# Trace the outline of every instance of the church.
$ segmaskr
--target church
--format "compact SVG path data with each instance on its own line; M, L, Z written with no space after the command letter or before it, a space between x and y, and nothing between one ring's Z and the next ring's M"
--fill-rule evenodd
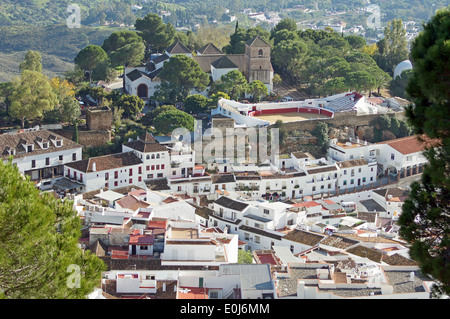
M212 81L216 82L225 74L233 70L237 70L243 73L249 83L255 80L259 80L267 86L269 93L273 91L273 68L270 59L271 45L260 37L256 36L245 43L245 54L225 54L215 46L210 43L197 50L195 54L187 49L181 42L177 42L166 48L164 53L151 58L151 60L142 66L126 68L124 76L124 91L128 94L138 96L144 100L149 100L157 89L161 82L158 76L164 64L173 56L179 54L183 54L192 58L200 65L201 69L209 75Z

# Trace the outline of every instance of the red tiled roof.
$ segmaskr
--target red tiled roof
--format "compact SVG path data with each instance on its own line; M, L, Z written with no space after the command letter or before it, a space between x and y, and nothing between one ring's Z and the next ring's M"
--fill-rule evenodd
M149 221L147 229L148 227L148 229L161 228L166 229L166 221L164 220L162 221Z
M154 242L154 240L153 235L143 235L139 234L139 230L135 230L135 232L131 235L129 240L129 244L134 245L146 245L153 244Z
M272 254L258 254L257 252L257 256L259 259L261 264L266 264L277 265L277 263Z
M307 201L309 202L299 203L292 204L292 206L297 207L311 207L320 206L320 204L316 202L312 201Z
M378 144L387 144L396 150L404 155L423 151L424 150L437 142L430 139L423 138L426 142L419 141L416 135L400 138L386 141L377 143Z

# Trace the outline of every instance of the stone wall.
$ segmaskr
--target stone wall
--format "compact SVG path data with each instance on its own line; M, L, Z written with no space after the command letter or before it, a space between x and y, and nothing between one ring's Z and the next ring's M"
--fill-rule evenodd
M112 126L112 110L107 107L103 107L105 108L85 109L86 119L86 125L89 130L96 131L100 131L111 130Z
M307 120L305 121L287 122L283 124L288 132L296 130L303 131L313 131L319 121L326 123L330 126L338 127L343 126L357 127L360 126L367 126L374 119L379 117L384 114L378 114L356 115L356 112L345 112L341 113L335 113L334 118L330 118ZM388 113L387 115L390 116L396 117L399 119L404 119L404 112ZM269 126L273 128L273 125Z
M83 129L83 127L79 127L78 135L78 139L79 139L78 143L86 148L92 147L96 147L104 145L111 140L111 132L107 130L108 131L91 131ZM52 130L53 132L71 140L72 140L73 136L73 129L68 127L62 129Z

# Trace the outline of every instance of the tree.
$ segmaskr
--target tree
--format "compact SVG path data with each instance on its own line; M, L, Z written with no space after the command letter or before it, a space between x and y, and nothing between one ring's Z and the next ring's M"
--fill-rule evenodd
M379 50L378 57L379 64L382 69L390 74L393 74L394 69L397 64L407 59L408 59L408 51L406 35L406 31L403 26L403 23L401 19L395 19L388 22L388 24L384 30L384 38L378 42L378 46Z
M313 135L314 136L318 138L318 144L323 151L327 151L329 144L328 130L328 126L326 123L319 121L314 129L312 133Z
M221 77L220 83L218 85L218 89L223 92L229 95L231 99L238 100L247 89L247 80L245 76L240 71L236 70L232 70L227 73Z
M281 69L286 70L295 65L295 63L302 62L306 56L308 49L307 45L303 41L299 40L295 41L288 41L284 40L273 47L272 57L275 65L279 66Z
M24 129L25 121L39 118L43 116L44 112L52 110L58 102L57 97L52 88L47 78L43 74L36 71L24 70L22 71L21 79L16 79L13 81L14 91L10 98L11 102L11 106L9 112L12 117L21 120L21 125Z
M94 45L89 45L80 51L75 58L75 64L81 69L85 71L89 72L89 79L91 83L92 81L91 73L93 69L101 62L107 58L107 54L100 46Z
M147 45L146 55L150 49L156 52L166 48L172 43L175 35L175 29L171 23L165 24L164 23L159 15L154 13L150 13L152 14L148 14L143 18L138 18L135 23L135 27L139 35L143 38Z
M194 129L195 122L192 116L182 111L178 110L170 110L160 114L154 119L153 124L157 132L166 135L171 133L174 129L179 128L186 128L188 131L192 132Z
M406 112L408 120L421 141L426 142L427 148L423 153L429 162L424 168L421 180L411 184L410 196L405 202L402 208L402 213L398 221L400 228L400 235L410 244L409 253L412 258L419 263L422 272L433 277L438 282L433 289L436 294L450 294L450 169L448 164L450 156L450 128L448 124L450 120L450 66L448 62L450 54L450 7L436 11L433 17L423 26L423 30L413 41L411 51L411 58L414 66L412 77L407 87L407 92L414 104L408 107Z
M204 72L196 61L185 55L176 55L171 57L169 61L165 63L159 75L161 82L161 86L157 91L161 89L166 90L165 95L170 95L174 100L173 102L182 101L189 95L190 91L194 89L198 92L204 91L209 83L209 78L208 74Z
M366 46L366 42L364 38L360 36L353 35L349 35L344 37L344 39L347 40L347 41L353 49L357 50L361 50Z
M101 272L106 270L105 264L96 256L88 250L82 251L78 245L78 240L81 235L81 221L72 208L73 203L68 200L57 199L48 193L41 193L29 179L24 177L11 162L4 163L0 160L0 184L2 190L0 196L0 249L0 296L9 299L84 299L98 285L101 279Z
M92 71L92 75L91 77L93 81L105 81L105 82L109 83L116 79L119 74L119 72L112 66L111 61L108 57L106 59L97 64Z
M111 34L108 38L104 40L102 47L103 49L108 55L113 52L127 45L134 43L142 43L143 41L142 39L136 32L128 30L124 30L120 31L116 31Z
M288 138L288 133L286 129L282 120L277 120L274 125L274 128L278 128L279 130L279 142L280 146L284 146L286 142L287 136Z
M251 251L250 250L246 251L248 250L239 249L238 252L238 263L241 264L252 264L253 262L253 256Z
M210 99L208 102L208 106L211 108L215 108L218 106L218 102L221 98L228 99L229 101L230 97L228 94L218 91L220 92L214 93L212 94Z
M278 96L279 89L280 84L281 86L282 80L282 79L280 75L278 74L274 74L272 80L274 86L275 84L275 91Z
M127 44L111 52L110 55L111 63L113 67L121 66L126 67L139 65L144 58L145 54L145 45L141 42L132 42L134 43Z
M27 52L25 56L25 60L18 66L21 71L25 70L29 70L38 72L42 72L42 62L41 64L42 57L40 53L39 52L31 50Z
M57 97L58 101L57 106L50 112L57 113L56 118L58 121L62 121L67 122L73 124L79 119L81 115L81 111L79 103L75 98L75 86L66 79L62 80L57 77L50 79L50 83Z
M206 111L206 110L208 106L208 99L204 96L200 94L194 94L187 97L183 104L184 108L184 111L188 113L198 113Z
M272 30L272 35L281 30L294 31L298 30L297 29L297 26L296 21L290 18L283 18Z
M253 80L248 86L247 93L248 93L252 96L254 101L259 102L263 98L268 95L268 89L266 85L262 82L258 80Z
M125 94L120 97L120 98L117 103L117 105L120 109L124 110L124 113L127 114L128 119L131 115L135 115L143 110L145 103L140 97L133 95L129 95Z
M407 95L406 88L410 80L413 73L413 70L409 69L410 70L404 70L401 74L401 75L396 77L396 78L391 80L389 83L389 90L391 95L407 99L410 97Z

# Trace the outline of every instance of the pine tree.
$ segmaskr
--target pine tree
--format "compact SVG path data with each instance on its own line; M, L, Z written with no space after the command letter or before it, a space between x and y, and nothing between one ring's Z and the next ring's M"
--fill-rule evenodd
M450 294L450 169L449 165L450 153L450 99L450 66L448 62L450 51L450 7L437 11L433 18L424 25L424 29L414 41L412 46L411 55L414 67L412 77L406 89L414 104L407 109L407 117L414 131L427 146L427 150L423 153L429 162L425 166L421 180L412 184L409 198L403 206L402 213L398 221L400 227L400 235L410 243L410 256L418 262L423 273L431 276L439 283L433 288L436 294Z
M100 283L101 273L105 268L104 263L88 251L83 251L78 245L78 240L81 234L81 221L72 208L73 202L66 200L57 199L48 193L41 193L29 179L24 177L12 163L0 161L0 298L15 299L83 299Z

